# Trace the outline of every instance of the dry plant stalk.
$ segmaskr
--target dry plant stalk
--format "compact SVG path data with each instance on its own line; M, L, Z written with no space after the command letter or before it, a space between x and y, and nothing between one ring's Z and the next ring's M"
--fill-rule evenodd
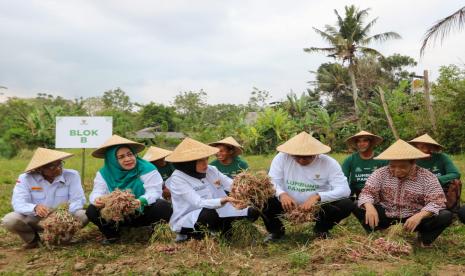
M101 200L105 204L101 211L101 217L106 221L112 221L119 222L124 221L125 217L135 214L135 212L139 206L135 199L135 196L131 192L127 190L123 191L117 189L109 194L102 197Z
M38 223L44 230L42 237L42 239L48 247L53 244L59 244L67 242L71 240L75 233L76 233L80 230L82 226L81 222L76 219L68 210L70 204L66 203L60 205L54 210L45 218Z
M235 206L238 208L244 208L247 206L252 206L258 209L258 210L262 210L268 199L275 195L275 190L270 178L265 171L253 172L249 171L245 171L235 176L233 181L230 196L237 200L241 202Z
M317 215L320 210L320 206L315 204L311 210L305 211L300 207L295 208L289 212L287 212L283 215L283 219L289 223L287 224L294 225L299 225L314 221Z
M150 243L152 244L157 242L162 243L169 243L174 241L175 237L175 233L171 231L171 230L168 223L164 222L160 222L155 224L153 228L153 232L150 238Z
M397 259L398 257L410 255L412 252L412 246L405 241L395 241L383 238L378 238L374 240L370 237L351 233L348 231L341 236L329 239L315 240L310 246L311 262L327 262L329 257L330 261L343 263L348 262L355 262L367 260L378 260Z

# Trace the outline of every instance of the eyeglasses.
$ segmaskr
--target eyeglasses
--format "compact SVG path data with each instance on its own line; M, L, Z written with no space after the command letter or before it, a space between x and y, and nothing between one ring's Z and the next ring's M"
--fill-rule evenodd
M43 166L44 169L54 170L59 168L63 168L64 163L65 162L61 160L58 162L56 162Z
M117 158L119 160L121 160L127 157L131 158L134 157L134 154L130 151L125 154L118 155Z

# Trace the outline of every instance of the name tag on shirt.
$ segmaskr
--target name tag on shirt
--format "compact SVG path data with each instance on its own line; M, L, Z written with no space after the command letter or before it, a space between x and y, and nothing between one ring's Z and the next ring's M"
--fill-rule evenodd
M35 186L31 187L31 190L34 191L41 191L44 189L42 187L38 186Z

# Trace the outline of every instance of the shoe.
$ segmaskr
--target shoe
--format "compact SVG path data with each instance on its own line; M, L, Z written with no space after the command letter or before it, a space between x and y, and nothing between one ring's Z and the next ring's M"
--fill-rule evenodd
M266 236L268 237L265 237L264 242L266 243L271 242L275 242L281 240L284 235L283 233L271 233Z
M101 243L103 245L109 245L114 244L120 241L120 238L106 238L102 240Z
M177 243L181 243L187 241L189 237L187 236L189 235L180 234L176 234L175 242Z
M31 249L38 248L40 245L40 237L38 233L36 232L35 231L35 235L32 241L23 245L22 248L25 249Z

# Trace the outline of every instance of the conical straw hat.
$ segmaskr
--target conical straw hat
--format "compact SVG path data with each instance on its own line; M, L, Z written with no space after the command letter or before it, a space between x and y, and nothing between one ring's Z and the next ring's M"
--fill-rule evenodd
M208 157L215 154L219 151L218 148L207 145L193 139L189 138L185 138L174 150L170 155L165 158L166 161L175 163L180 162L185 162L197 160Z
M68 153L60 151L43 148L39 147L40 148L37 148L25 170L25 172L29 172L36 169L48 164L59 160L63 160L65 159L73 156L73 154Z
M147 151L143 157L143 159L147 160L147 161L151 162L164 158L173 152L168 150L167 150L157 147L151 146Z
M288 141L277 147L277 151L285 153L292 155L305 156L327 153L331 151L330 147L323 144L321 142L314 138L309 134L304 131L297 135L288 140Z
M216 142L215 142L208 144L211 146L216 146L222 144L228 145L234 147L234 155L236 156L241 154L243 150L242 146L232 137L228 137L224 139Z
M442 149L444 147L437 142L430 136L428 134L424 134L424 135L418 137L414 139L409 141L409 143L424 143L433 145L438 147Z
M362 137L368 137L371 139L373 146L373 147L379 145L383 140L383 138L379 136L366 131L360 131L360 132L346 139L346 142L348 146L354 149L356 149L356 142L357 138Z
M399 139L393 144L383 152L373 159L380 160L405 160L420 159L425 158L431 155L424 153L413 146L401 139Z
M93 152L92 151L92 156L98 158L103 158L105 157L105 153L108 148L117 145L128 145L137 153L141 152L145 147L143 144L127 139L117 135L113 135L112 137L108 139L105 143Z

